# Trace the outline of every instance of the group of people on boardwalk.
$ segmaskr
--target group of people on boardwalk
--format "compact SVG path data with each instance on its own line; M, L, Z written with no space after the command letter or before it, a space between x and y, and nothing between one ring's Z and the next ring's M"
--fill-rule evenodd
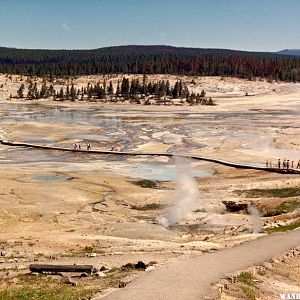
M277 164L273 164L272 161L267 160L266 163L266 167L275 168L277 167L279 169L294 169L295 166L296 168L296 169L300 169L300 161L299 159L296 166L294 160L284 159L282 162L281 159L278 159L278 160Z
M74 146L74 150L81 150L81 146L80 143L75 143ZM86 150L91 150L91 145L89 142L86 146Z

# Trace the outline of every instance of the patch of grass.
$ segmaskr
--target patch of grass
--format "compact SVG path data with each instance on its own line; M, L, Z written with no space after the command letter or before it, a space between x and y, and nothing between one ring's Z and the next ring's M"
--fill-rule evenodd
M131 208L135 210L144 211L157 210L162 209L166 206L164 204L154 203L149 203L147 204L146 204L142 206L136 206L132 205Z
M243 272L237 276L237 281L240 282L241 282L247 285L251 286L255 286L254 279L253 275L251 273L247 272Z
M265 217L269 217L279 215L286 213L292 212L296 209L300 208L300 201L298 198L297 200L286 202L281 203L276 209L272 210L262 211L262 215Z
M83 285L73 286L66 285L48 276L19 275L15 278L17 278L17 284L8 284L6 289L0 291L0 300L63 300L67 300L88 299L97 292L97 289L89 287L84 287Z
M234 192L238 195L244 195L248 198L270 197L272 197L285 198L299 196L300 194L300 188L296 187L287 187L289 188L273 189L262 189L242 190L238 190Z
M132 181L130 182L132 183L143 188L159 189L160 187L160 185L158 181L150 180L142 179L144 180Z
M246 287L242 287L242 289L244 293L248 300L256 300L255 293L255 289L248 286L244 286Z
M35 276L30 274L24 274L11 278L0 277L0 300L80 300L89 299L99 291L109 288L118 288L120 284L128 275L139 271L128 268L124 269L120 268L115 268L106 273L106 277L102 278L94 275L81 279L77 278L76 281L79 285L75 286L67 285L61 281L61 277L45 275L39 275Z
M95 250L93 246L85 246L84 248L84 252L89 253L95 252L93 251Z
M264 229L265 232L269 233L284 232L296 229L296 228L300 227L300 221L297 221L297 222L290 224L282 226L272 227Z

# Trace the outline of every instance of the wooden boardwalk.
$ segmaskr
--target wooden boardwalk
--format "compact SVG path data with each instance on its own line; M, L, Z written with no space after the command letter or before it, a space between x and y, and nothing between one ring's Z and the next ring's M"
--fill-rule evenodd
M219 164L230 167L244 169L248 169L264 171L280 173L287 174L300 174L300 169L283 169L257 166L240 163L236 163L207 157L203 156L193 155L186 155L176 154L165 152L135 152L123 151L101 150L88 150L80 149L82 150L77 150L70 148L66 148L46 146L27 143L20 142L16 142L4 140L0 140L0 144L15 147L22 147L38 149L45 150L50 150L68 152L87 154L112 155L135 156L154 156L177 157L188 158L192 159L205 161L214 163Z

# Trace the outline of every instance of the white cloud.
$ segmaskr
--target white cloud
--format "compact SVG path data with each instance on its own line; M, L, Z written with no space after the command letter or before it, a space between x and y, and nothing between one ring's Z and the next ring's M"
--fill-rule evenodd
M65 31L70 32L72 30L70 26L65 22L63 22L62 25L62 27Z

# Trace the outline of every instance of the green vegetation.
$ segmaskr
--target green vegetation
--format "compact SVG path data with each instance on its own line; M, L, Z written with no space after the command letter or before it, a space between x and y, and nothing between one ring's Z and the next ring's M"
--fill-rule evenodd
M149 203L142 206L136 206L132 205L131 208L137 210L144 211L157 210L162 209L166 206L164 204L154 203Z
M248 286L246 286L242 288L243 291L248 300L256 300L255 293L255 289Z
M135 269L129 268L115 268L106 273L106 277L97 277L94 275L81 279L77 278L76 281L79 285L74 286L63 283L60 276L38 275L24 274L11 278L0 277L0 300L76 300L91 299L92 296L103 289L112 288L118 288L128 274L136 271Z
M242 288L243 291L247 298L247 299L251 300L255 300L256 299L255 294L255 288L257 288L255 281L254 283L254 278L252 274L248 272L243 272L237 276L237 281L243 283L244 285Z
M241 282L247 285L251 286L255 286L255 284L253 280L254 280L254 278L252 274L248 272L243 272L237 276L237 281L240 282Z
M265 232L269 233L284 232L296 229L296 228L300 227L300 220L298 221L287 225L275 227L272 227L264 229Z
M0 291L0 300L64 300L68 300L87 299L96 293L98 290L92 287L84 287L83 285L73 286L67 285L62 283L58 280L52 278L48 276L20 275L16 277L18 284L9 284L6 289ZM4 278L0 281L3 282Z
M132 183L143 188L159 189L160 187L160 185L158 181L143 179L144 180L132 181L130 182Z
M296 187L287 187L289 188L273 189L262 189L242 190L238 190L234 192L239 195L244 195L248 198L270 197L286 198L290 197L299 196L300 194L300 188Z
M292 212L296 209L300 208L300 201L298 198L297 200L285 202L282 203L277 207L273 210L263 210L262 212L262 216L265 217L269 217L279 215L286 213Z

